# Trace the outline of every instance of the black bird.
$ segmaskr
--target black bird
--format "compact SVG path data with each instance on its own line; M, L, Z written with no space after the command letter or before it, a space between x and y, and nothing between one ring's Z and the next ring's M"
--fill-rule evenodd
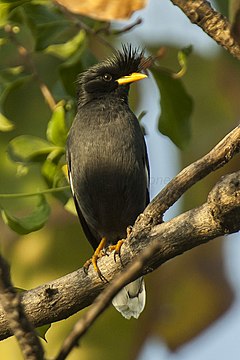
M110 245L116 245L117 252L122 244L118 241L126 237L126 229L133 223L149 202L148 182L149 174L149 168L145 142L140 125L136 117L130 109L128 103L129 84L147 77L141 71L145 62L143 53L129 46L123 46L122 51L116 51L112 58L107 59L93 66L81 74L78 81L78 111L69 134L67 144L67 156L70 184L79 218L87 238L95 251L91 261L96 271L101 275L97 265L97 259L101 250L106 248ZM128 320L131 316L138 318L145 305L145 285L142 277L126 286L113 300L113 304Z

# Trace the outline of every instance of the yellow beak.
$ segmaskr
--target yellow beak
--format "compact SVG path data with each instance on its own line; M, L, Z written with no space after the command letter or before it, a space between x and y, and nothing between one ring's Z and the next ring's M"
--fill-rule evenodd
M116 80L117 81L119 85L121 85L125 84L130 83L141 80L148 77L147 76L147 75L140 73L132 73L131 75L125 76L122 77Z

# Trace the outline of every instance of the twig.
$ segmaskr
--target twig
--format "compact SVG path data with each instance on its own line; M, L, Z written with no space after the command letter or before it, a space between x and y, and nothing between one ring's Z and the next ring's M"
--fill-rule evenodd
M207 34L220 45L224 47L228 52L238 59L240 59L240 46L237 42L232 35L231 30L231 26L226 17L212 8L209 2L205 0L171 0L173 4L179 7L185 14L189 18L192 23L196 24L201 27L203 31Z
M36 334L32 325L28 321L25 314L23 307L21 303L21 299L20 294L15 291L11 283L9 269L9 267L5 260L0 255L0 301L5 312L11 332L15 335L21 349L23 355L25 360L44 360L44 355L43 350L40 342Z
M134 22L122 28L123 29L113 30L110 31L106 34L113 35L117 35L128 32L131 30L135 27L141 24L142 24L143 21L142 18L137 18Z
M65 7L57 2L56 3L56 4L65 15L68 18L78 27L81 29L83 29L89 34L95 37L95 39L112 50L115 51L115 47L103 37L102 38L101 34L104 34L108 36L114 35L115 36L125 33L131 30L142 23L142 19L140 18L136 19L133 23L126 26L121 29L117 30L110 30L110 23L108 22L100 28L98 29L94 29L89 26L73 13L71 12Z
M28 197L36 196L44 194L50 194L60 192L67 190L70 190L70 186L69 185L65 185L67 186L64 186L53 188L46 189L40 190L34 192L18 193L0 193L0 199L12 199Z
M72 330L65 340L59 353L54 360L64 360L73 348L77 345L80 338L87 332L89 328L95 321L102 312L110 305L111 301L118 291L131 281L132 278L137 276L144 267L144 266L156 247L154 243L154 249L153 246L147 248L131 265L126 267L123 271L118 273L114 279L114 281L107 287L104 290L94 301L92 306L82 317L74 326Z
M69 11L66 7L62 5L57 2L55 2L55 3L65 16L74 23L77 28L85 30L86 32L87 33L94 36L97 41L98 41L109 48L114 51L116 49L106 40L100 35L99 34L99 30L95 30L93 29L84 22L77 16L73 13ZM105 26L105 30L106 32L106 28Z

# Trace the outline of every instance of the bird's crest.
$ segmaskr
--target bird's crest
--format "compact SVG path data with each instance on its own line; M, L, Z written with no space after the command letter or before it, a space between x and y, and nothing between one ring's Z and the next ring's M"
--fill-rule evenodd
M89 73L89 70L94 74L105 73L109 73L118 77L131 74L131 73L146 70L147 66L144 64L147 64L147 60L144 56L144 50L142 50L138 47L134 48L131 44L126 44L128 45L123 44L121 49L115 51L112 56L104 60L93 66L84 73ZM81 73L80 76L81 78Z
M130 44L128 45L122 45L122 49L120 50L116 50L112 57L105 60L104 63L111 68L115 68L118 69L118 72L124 71L126 74L130 74L134 72L141 71L141 64L144 58L144 50L140 50L140 48L133 48Z

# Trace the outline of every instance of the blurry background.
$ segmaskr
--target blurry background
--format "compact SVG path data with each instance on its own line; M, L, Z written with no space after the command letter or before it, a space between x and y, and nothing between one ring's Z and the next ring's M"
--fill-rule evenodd
M138 320L126 321L111 307L102 315L81 342L80 346L71 353L69 360L84 359L137 359L141 360L156 359L212 360L239 359L240 353L239 337L240 329L240 235L236 234L225 239L219 239L194 249L168 262L146 277L147 295L146 309ZM191 138L180 151L168 137L162 135L157 131L159 115L161 111L159 90L153 77L132 88L131 101L137 115L146 110L142 123L145 128L151 166L151 194L152 198L181 169L206 153L239 122L240 63L219 47L199 28L189 22L185 15L168 0L160 1L150 0L146 8L136 12L128 22L116 22L111 25L115 29L120 29L139 17L143 18L143 23L122 36L107 38L116 46L129 42L153 52L162 46L166 46L166 54L161 60L161 66L178 71L176 56L178 49L193 45L193 52L189 58L187 74L181 79L194 102L194 108L191 118ZM77 269L91 256L92 250L83 235L77 218L66 211L57 199L49 195L48 199L52 208L50 219L42 230L21 236L11 230L0 220L0 235L2 254L11 262L12 278L15 286L26 289L32 288ZM20 79L4 97L4 114L16 124L14 130L0 134L1 171L0 193L32 192L46 187L38 164L33 164L27 171L10 160L6 151L9 141L19 135L26 134L44 137L51 112L41 95L36 80L32 78L22 84ZM222 174L239 169L239 159L234 159L231 163L194 186L166 215L166 219L205 202L207 194ZM58 75L59 58L50 54L38 52L34 56L41 77L60 99L62 93L56 82ZM52 325L46 336L45 348L49 357L54 355L68 332L82 313L79 313L68 319ZM9 200L0 198L0 205L19 214L35 205L36 201L31 198ZM4 359L22 359L16 341L11 338L0 343L0 357ZM92 36L88 41L88 47L95 56L101 58L110 52ZM9 46L0 46L0 71L9 64L9 57L13 49ZM214 5L227 16L227 1L214 1ZM31 48L31 37L23 27L23 41ZM65 74L71 75L68 67Z

